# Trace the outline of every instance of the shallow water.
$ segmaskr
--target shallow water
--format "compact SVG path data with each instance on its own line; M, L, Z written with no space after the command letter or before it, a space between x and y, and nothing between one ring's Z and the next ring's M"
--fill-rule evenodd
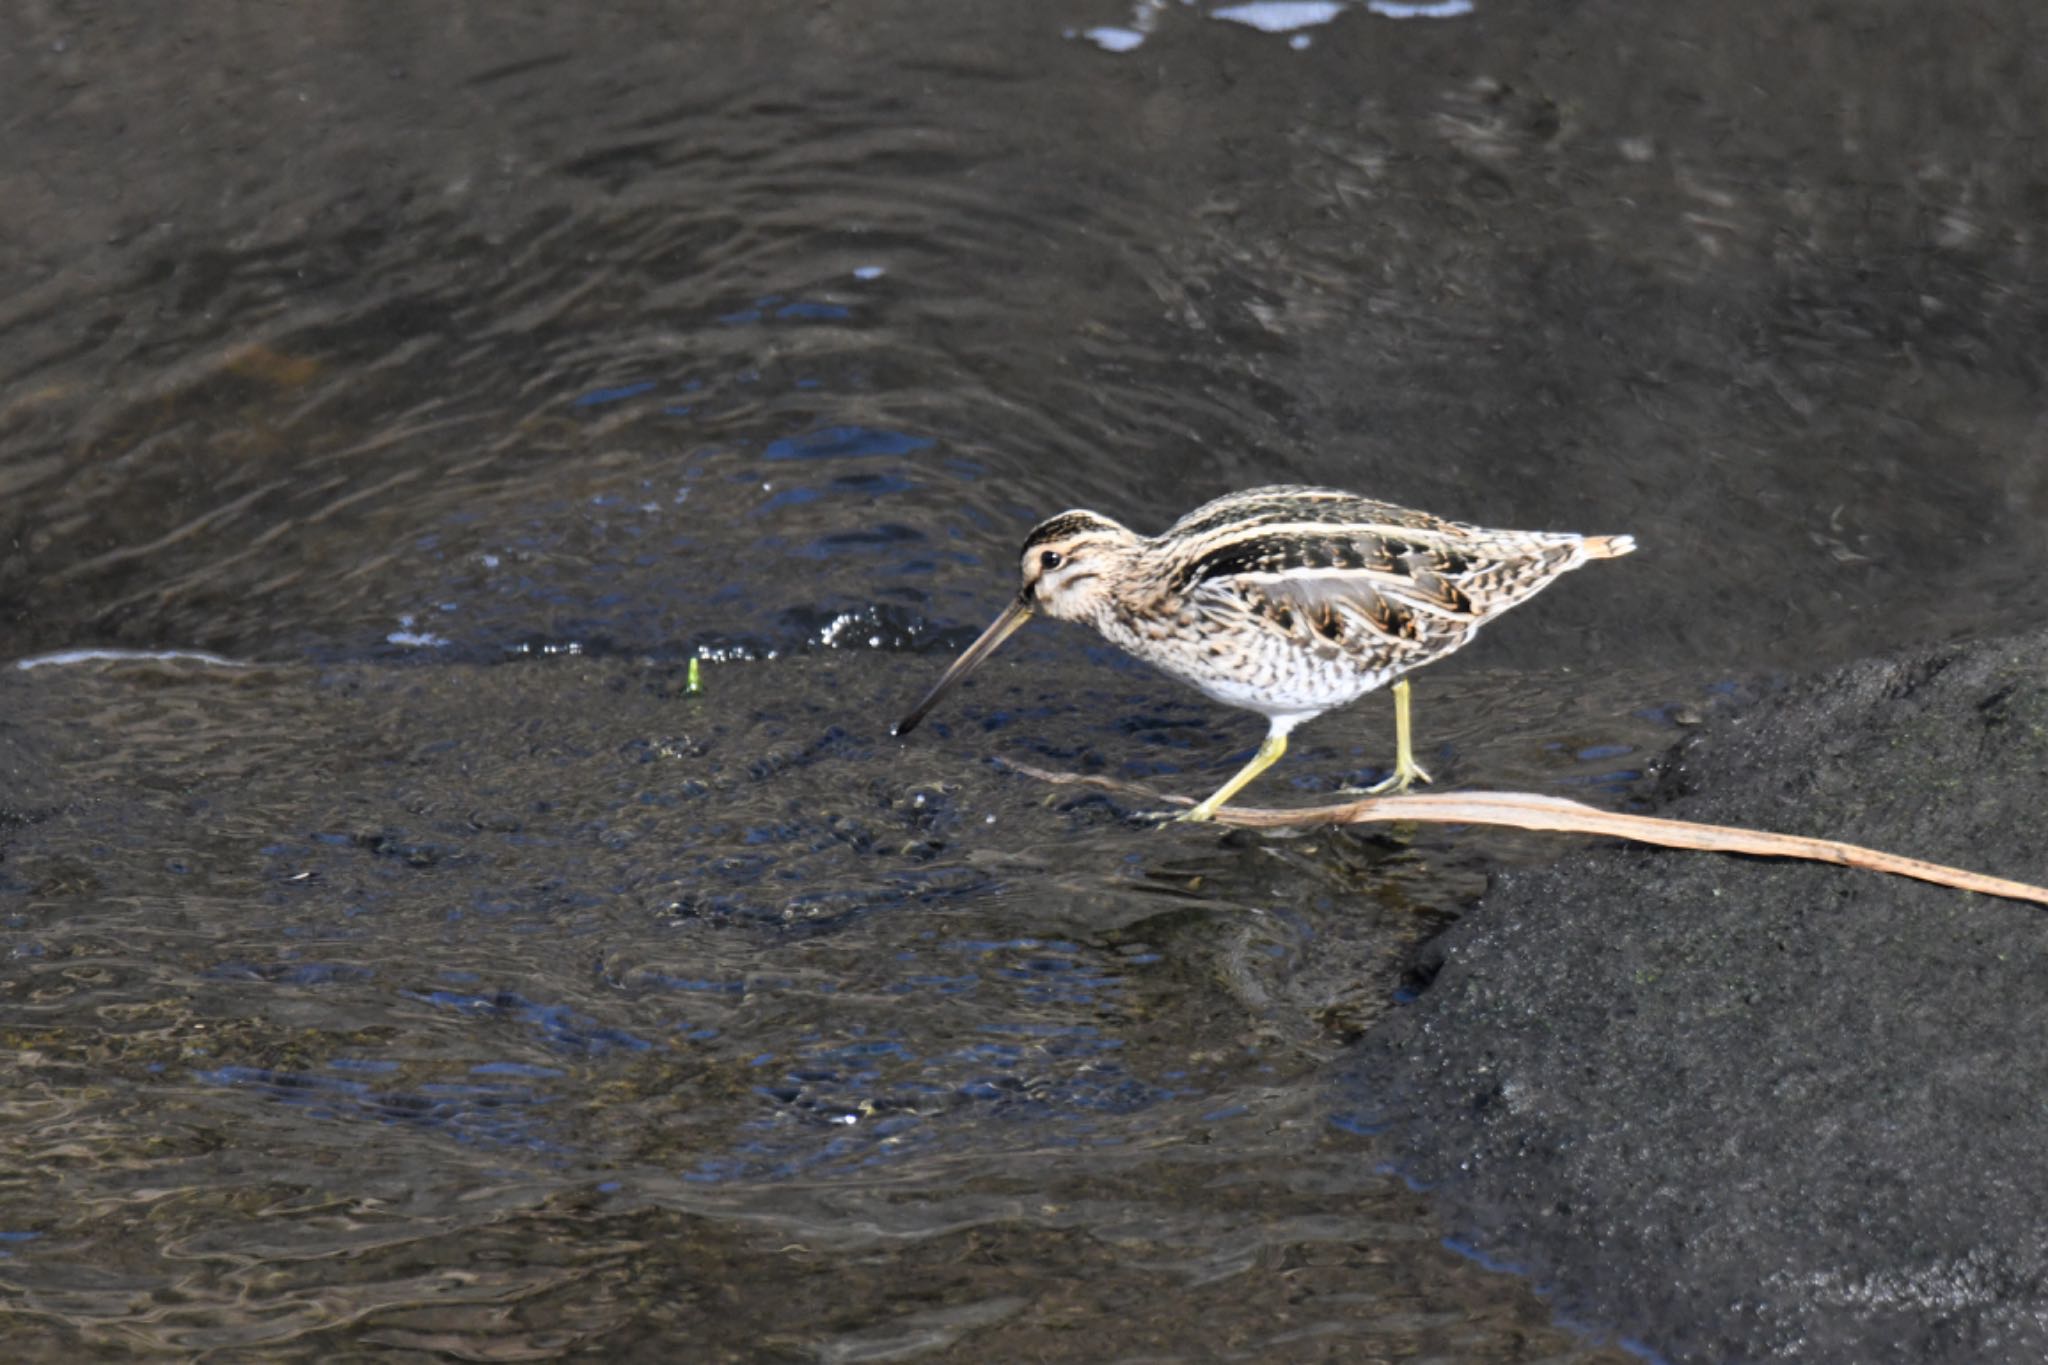
M1376 1167L1374 1097L1343 1092L1325 1064L1399 998L1409 949L1544 841L1451 831L1265 840L1134 824L1131 803L1043 788L995 765L1004 757L1202 792L1241 762L1259 733L1069 627L1034 626L908 741L886 727L1003 602L1026 527L1077 503L1153 530L1207 495L1260 482L1327 481L1486 523L1635 533L1641 553L1573 576L1417 683L1423 760L1446 781L1629 801L1688 718L1760 676L2039 614L2048 498L2040 453L2035 175L2018 130L2039 126L2034 48L1898 4L1851 25L1803 7L1646 17L1617 7L1396 19L1359 8L1280 34L1187 6L617 8L605 24L506 5L362 22L199 3L163 18L104 7L37 13L0 65L1 189L19 224L0 257L0 658L99 648L217 656L77 659L0 672L0 1013L19 1061L1 1137L0 1282L25 1356L150 1349L230 1355L668 1353L685 1340L705 1358L1604 1358L1518 1278L1439 1242L1425 1199ZM1309 727L1258 793L1302 801L1377 772L1391 736L1377 698Z

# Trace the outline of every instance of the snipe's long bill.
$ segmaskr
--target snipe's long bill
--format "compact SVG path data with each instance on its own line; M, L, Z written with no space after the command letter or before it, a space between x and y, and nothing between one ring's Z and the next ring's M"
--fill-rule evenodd
M921 701L891 731L897 737L907 734L963 679L976 668L1012 634L1029 620L1035 609L1026 593L1014 600L941 676Z
M1392 773L1371 791L1401 790L1428 777L1412 757L1408 672L1460 649L1482 625L1589 560L1622 556L1635 549L1632 537L1485 529L1328 488L1277 485L1229 495L1196 508L1158 536L1146 537L1090 510L1064 511L1028 534L1021 553L1019 594L893 730L904 735L1035 613L1091 624L1111 642L1224 704L1265 715L1269 731L1255 756L1222 787L1179 818L1203 821L1284 754L1287 736L1297 724L1394 682L1397 755Z

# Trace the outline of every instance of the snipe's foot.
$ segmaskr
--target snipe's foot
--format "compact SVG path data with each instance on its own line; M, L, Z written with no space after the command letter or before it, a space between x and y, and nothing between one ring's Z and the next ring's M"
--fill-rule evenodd
M1390 795L1404 792L1417 783L1430 784L1434 780L1428 772L1411 759L1404 762L1398 759L1393 770L1385 779L1368 787L1346 790L1353 793L1364 795Z
M1155 827L1176 823L1185 823L1208 820L1208 814L1197 814L1197 807L1184 807L1176 809L1154 810L1132 812L1129 817L1134 822Z

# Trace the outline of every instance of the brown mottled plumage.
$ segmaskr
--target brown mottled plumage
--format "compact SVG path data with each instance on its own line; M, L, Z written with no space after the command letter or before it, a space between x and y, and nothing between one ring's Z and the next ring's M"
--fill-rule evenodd
M1631 537L1484 529L1328 488L1277 485L1229 495L1192 510L1161 535L1146 538L1097 513L1079 510L1052 516L1028 534L1022 550L1020 594L894 730L906 734L959 681L1034 613L1091 623L1111 642L1226 704L1265 714L1271 728L1257 755L1224 786L1181 818L1202 821L1285 752L1287 733L1300 722L1350 701L1465 645L1485 622L1534 595L1560 575L1586 562L1632 552ZM1402 789L1428 776L1414 761L1410 745L1407 682L1396 682L1397 756L1395 771L1375 790Z

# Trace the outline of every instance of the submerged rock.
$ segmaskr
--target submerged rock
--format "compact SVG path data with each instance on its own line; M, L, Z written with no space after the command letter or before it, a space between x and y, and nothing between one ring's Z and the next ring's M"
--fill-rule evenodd
M2037 1362L2048 1358L2048 942L2044 909L1843 868L1602 845L1571 853L1551 870L1500 877L1479 908L1432 945L1428 989L1364 1040L1359 1063L1409 1175L1434 1185L1458 1236L1554 1289L1563 1315L1603 1326L1672 1360ZM1671 756L1659 814L1841 839L2037 883L2048 883L2048 632L1857 664L1712 721Z

